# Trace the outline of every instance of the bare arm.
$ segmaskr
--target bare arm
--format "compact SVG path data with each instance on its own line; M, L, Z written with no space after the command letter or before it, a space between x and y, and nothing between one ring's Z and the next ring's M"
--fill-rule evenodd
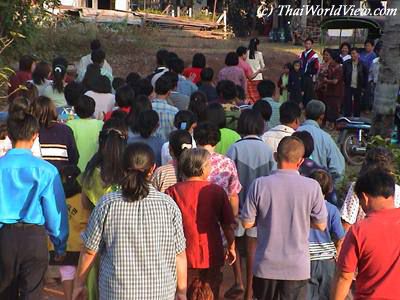
M245 229L249 229L255 226L255 222L250 222L242 221L242 224Z
M327 223L326 222L320 223L316 223L311 221L311 228L316 229L320 231L325 231L326 227L327 227Z
M73 300L84 299L85 284L90 269L96 257L97 253L84 247L81 251L78 265L75 277L74 284L73 296L72 298Z
M338 269L336 273L335 280L332 291L332 295L331 299L334 300L345 300L349 292L352 282L353 276L354 278L354 273L348 273L344 272L340 269Z
M231 225L226 225L222 227L222 228L228 244L227 254L227 257L229 265L232 265L236 260L235 242L235 238L234 231Z
M236 217L238 215L239 209L239 198L237 193L236 193L229 196L229 201L231 205L233 214Z
M335 244L336 249L337 253L337 257L339 256L342 246L344 239L345 238L338 240L334 242Z
M342 219L342 225L345 231L345 232L349 232L348 231L351 227L352 225L351 224L347 222Z
M187 264L186 251L183 251L176 256L176 260L177 280L177 288L176 292L177 296L176 299L179 300L185 300L186 298L187 286Z

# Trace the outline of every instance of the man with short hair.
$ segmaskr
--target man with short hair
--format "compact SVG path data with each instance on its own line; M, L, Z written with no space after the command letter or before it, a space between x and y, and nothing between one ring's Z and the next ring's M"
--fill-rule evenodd
M353 225L349 230L346 236L338 259L336 279L331 300L345 300L348 293L357 269L355 285L355 299L400 299L400 287L399 283L400 273L400 224L400 210L394 207L395 179L392 175L380 169L373 169L360 176L355 185L355 190L363 209L367 214L366 218Z
M298 104L291 101L286 102L282 103L279 109L280 119L281 124L276 126L265 132L262 138L265 143L271 147L274 153L276 152L279 144L282 139L287 136L291 136L297 129L300 125L301 110Z
M97 39L91 41L90 45L91 53L86 55L81 58L78 66L77 67L77 72L78 74L77 81L81 82L83 79L87 69L87 66L93 63L92 58L92 54L93 52L102 48L99 40ZM103 50L104 55L103 62L101 67L102 73L102 75L109 77L107 74L111 75L111 79L112 77L112 69L108 62L105 59L105 54ZM111 80L112 83L112 79Z
M300 140L294 137L285 137L279 144L275 159L278 163L278 169L268 176L256 179L251 185L241 212L241 217L244 228L250 228L257 225L257 245L253 272L254 276L253 283L254 298L260 300L281 299L290 300L307 298L307 283L310 276L310 261L308 241L310 227L325 231L327 219L327 210L319 184L315 181L300 175L297 168L303 163L304 145Z
M169 52L165 49L161 49L157 51L156 56L156 60L157 66L154 72L147 77L151 83L154 88L155 86L155 82L163 75L168 71L169 71L167 67L167 61L169 56Z
M301 53L300 58L301 66L301 70L303 77L303 90L304 88L303 102L304 108L309 101L315 97L315 91L314 87L315 77L318 72L320 67L319 62L318 54L312 49L313 45L313 39L307 38L304 43L305 50Z
M162 76L167 76L171 82L172 85L172 89L170 95L168 99L168 103L174 106L180 110L187 110L189 105L190 99L190 97L181 93L177 91L177 87L179 79L178 75L175 73L170 71L163 74L165 75Z
M308 131L313 138L315 147L311 158L319 165L324 167L328 170L335 182L343 176L345 171L345 161L343 156L335 142L330 135L321 128L324 119L326 108L325 104L321 101L317 100L312 100L307 104L306 111L306 120L298 129L298 131Z
M171 94L172 88L172 84L168 76L162 75L156 82L155 90L156 96L152 101L152 109L158 113L160 126L158 128L155 135L162 138L164 142L168 140L170 133L175 130L174 123L174 119L176 114L179 110L175 107L169 104L168 104L167 100Z
M178 82L176 91L188 96L189 97L195 92L199 89L198 88L192 81L187 79L183 76L184 68L184 62L180 58L171 59L168 63L169 70L176 73L178 76Z
M274 82L270 80L263 80L258 84L257 88L259 95L260 93L261 100L266 101L271 105L272 110L272 114L270 119L268 123L271 128L272 128L280 124L279 117L279 111L281 104L272 97L276 96L276 86Z

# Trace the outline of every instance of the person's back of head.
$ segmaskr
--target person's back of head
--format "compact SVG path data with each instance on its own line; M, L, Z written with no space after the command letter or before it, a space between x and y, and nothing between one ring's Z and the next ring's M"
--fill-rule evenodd
M213 69L208 67L203 69L202 70L200 74L201 80L203 82L211 82L213 81L214 73Z
M131 107L135 97L135 94L132 88L128 85L125 85L116 90L116 92L115 97L117 105L121 108L124 108Z
M206 180L209 174L209 168L206 167L209 162L210 153L206 150L201 148L192 148L194 149L189 149L181 154L179 158L178 167L180 176L186 179L194 177L200 177Z
M237 96L238 100L242 101L243 103L246 99L246 92L243 88L242 86L238 85L236 85Z
M39 85L43 84L45 81L49 76L51 72L51 69L50 64L44 61L40 61L42 62L37 63L35 68L32 74L32 79L34 83L34 84Z
M188 131L186 130L177 130L170 133L169 138L169 146L171 154L175 159L179 160L180 155L186 150L192 148L192 137Z
M200 91L196 91L190 96L189 107L188 105L188 110L192 111L196 116L198 121L205 121L206 119L206 112L207 104L208 100L206 94Z
M137 126L139 133L141 137L146 139L150 137L157 129L159 125L159 117L156 111L152 110L148 110L141 112L138 117L138 121Z
M236 52L229 52L226 56L225 61L225 65L229 67L230 66L238 66L239 62L239 57Z
M171 90L176 90L178 83L179 79L178 74L174 72L168 71L162 75L162 77L165 76L171 83Z
M216 125L209 122L205 122L198 124L194 130L194 134L193 135L197 145L202 146L204 146L209 145L213 147L216 146L221 139L221 134L219 129Z
M64 79L66 75L68 66L68 62L65 58L61 57L58 57L53 60L52 65L53 85L53 89L59 91L57 92L62 93L64 89Z
M172 89L172 84L171 80L167 77L166 76L162 76L156 81L155 86L155 91L158 96L168 96Z
M394 173L396 168L395 158L392 151L388 148L381 146L377 146L379 147L374 147L369 149L366 154L364 162L360 170L360 174L362 174L373 169L380 169L385 170L390 173Z
M145 78L144 78L139 81L137 86L136 95L144 95L148 97L149 97L153 94L154 90L154 88L151 83L151 81Z
M301 110L298 104L292 101L287 101L283 103L282 104L279 109L280 115L280 123L284 125L295 124L296 122L296 126L292 129L297 129L298 125L300 124Z
M127 202L131 202L140 200L146 198L150 191L150 186L151 184L150 177L155 168L155 155L150 146L143 143L133 143L127 147L123 155L123 160L122 158L123 165L121 185L122 194Z
M136 89L137 85L138 85L140 80L141 80L141 76L137 73L136 72L132 72L128 74L126 78L126 82L131 88Z
M304 148L304 158L309 158L312 154L314 150L314 141L312 135L307 131L297 131L293 133L292 136L297 138L301 140L303 142Z
M90 48L92 52L97 50L100 49L101 49L101 44L100 40L96 39L95 39L93 40L92 40L90 44Z
M247 54L247 50L249 49L245 48L247 47L241 46L237 48L236 52L239 57L241 57L246 54Z
M226 126L226 119L225 112L223 106L219 103L212 103L207 106L206 113L206 115L207 121L215 125L220 129L225 128Z
M188 288L188 293L187 291L188 296L188 300L214 300L214 296L210 285L206 282L199 280L201 279L195 278Z
M257 50L258 46L260 42L258 38L254 38L250 40L248 49L249 51L249 59L255 59L255 54Z
M197 119L196 115L192 112L188 110L182 110L177 113L174 118L174 125L176 129L190 131L196 124L197 123Z
M19 63L19 71L30 72L32 72L32 69L35 62L35 58L33 56L29 55L24 55L20 58Z
M318 100L311 100L306 106L305 115L306 113L306 119L317 121L317 122L323 119L326 109L326 107L324 103L322 101Z
M272 108L270 104L266 101L264 101L260 100L262 101L257 101L253 106L253 110L255 110L259 112L263 118L265 122L269 122L270 119L272 115Z
M102 66L105 60L106 56L105 51L101 49L97 49L97 50L92 51L91 55L91 59L93 63L98 65L101 66Z
M93 98L85 95L81 95L75 105L75 111L79 118L84 119L91 118L93 115L95 111L95 106L96 104Z
M192 60L192 67L195 68L201 68L201 69L205 68L206 64L206 57L201 53L195 53Z
M112 87L115 91L126 84L126 82L124 78L118 77L114 77L112 83Z
M263 118L262 117L261 113L256 110L252 109L247 109L243 111L242 111L239 118L238 123L237 131L242 137L252 135L260 136L264 133L265 127L265 122Z
M160 66L165 66L167 65L168 53L169 53L168 51L164 49L161 49L157 51L156 55L157 65Z
M143 95L138 95L134 100L131 106L131 109L127 117L127 124L132 132L138 132L137 123L138 118L139 114L143 111L150 110L152 109L152 105L150 101L147 97Z
M75 106L80 96L84 94L84 88L83 84L79 83L75 81L72 81L65 86L64 90L64 94L66 101L69 106Z
M43 96L41 96L36 99L34 107L35 111L36 118L38 119L40 126L46 128L50 128L57 120L58 116L55 104L54 103L50 98Z
M288 136L283 138L280 142L278 146L277 152L275 156L276 160L278 163L278 167L284 169L298 169L303 161L304 153L305 152L304 145L302 141L296 137Z
M260 95L261 98L272 98L273 94L274 95L276 88L276 86L274 82L270 80L262 80L257 86L257 90Z
M317 181L319 184L321 188L323 195L325 196L332 192L333 188L333 181L331 176L327 171L317 169L319 170L314 170L310 175L309 177Z
M101 69L99 65L93 64L89 64L87 67L84 77L82 81L83 86L86 91L93 90L94 84L95 86L95 82L101 75Z
M228 102L232 102L237 99L238 95L237 89L235 84L232 81L228 80L221 80L223 81L219 81L216 88L218 96L222 98L224 101Z
M184 62L183 60L179 58L174 58L176 59L172 59L169 63L169 67L170 71L175 72L177 74L182 74L184 70Z
M108 94L112 92L112 89L110 80L107 76L101 75L95 79L93 83L92 91L97 93Z

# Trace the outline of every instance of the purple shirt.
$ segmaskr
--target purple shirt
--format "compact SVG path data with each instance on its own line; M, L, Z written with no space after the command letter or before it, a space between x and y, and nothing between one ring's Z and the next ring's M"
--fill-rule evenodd
M322 223L326 222L328 214L320 186L315 180L301 176L296 170L275 170L270 176L257 178L250 187L241 214L241 219L246 222L256 222L257 230L257 244L253 272L256 277L267 279L286 280L305 280L310 278L310 261L308 240L310 229L310 221L317 223Z
M243 69L238 66L227 66L220 70L219 74L218 75L218 81L227 80L229 80L240 86L246 91L246 77L244 72Z

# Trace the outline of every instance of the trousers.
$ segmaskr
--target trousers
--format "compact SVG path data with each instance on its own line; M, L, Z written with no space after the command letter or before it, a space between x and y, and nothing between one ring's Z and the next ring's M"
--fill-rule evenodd
M253 296L255 300L307 300L308 285L307 287L308 280L285 280L265 279L254 276L253 279Z

